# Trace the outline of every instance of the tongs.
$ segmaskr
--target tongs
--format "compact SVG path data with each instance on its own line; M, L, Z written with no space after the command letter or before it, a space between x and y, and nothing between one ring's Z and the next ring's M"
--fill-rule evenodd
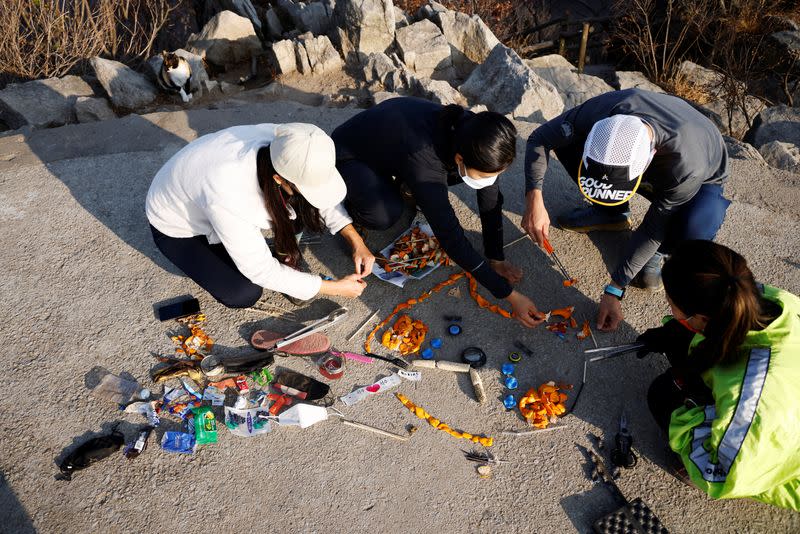
M598 354L600 355L589 358L588 362L593 362L615 357L637 351L645 346L646 344L639 342L632 343L609 347L590 349L584 351L585 354Z
M279 349L315 333L326 329L336 323L348 312L347 308L341 307L329 313L326 317L325 317L306 326L286 336L275 344L274 349Z

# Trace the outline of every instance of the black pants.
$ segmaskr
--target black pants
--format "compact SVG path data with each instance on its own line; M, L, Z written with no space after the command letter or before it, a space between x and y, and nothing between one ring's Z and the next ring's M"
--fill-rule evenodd
M197 236L189 238L175 238L165 235L151 225L150 226L154 241L159 250L175 265L222 304L230 308L243 308L251 306L262 296L263 288L253 283L240 272L222 244L211 245L205 236Z
M648 406L655 421L664 432L667 434L672 412L678 408L687 404L696 405L705 405L713 402L713 397L710 391L699 376L687 378L678 375L672 367L664 373L658 376L651 384L648 391Z
M405 206L402 195L399 188L390 176L381 176L366 164L357 160L337 161L337 168L347 186L347 195L345 201L345 205L350 215L356 223L370 229L381 231L388 229L401 217Z

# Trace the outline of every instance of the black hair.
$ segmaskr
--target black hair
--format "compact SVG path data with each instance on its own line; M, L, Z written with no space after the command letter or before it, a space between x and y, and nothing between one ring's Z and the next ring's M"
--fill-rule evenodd
M744 258L729 248L710 241L690 240L680 244L663 266L662 277L666 293L676 307L688 316L699 314L709 318L703 333L705 339L692 354L699 359L695 363L699 370L707 369L715 365L733 362L738 358L738 349L749 331L762 329L780 314L780 308L763 297Z
M512 122L504 116L496 112L486 111L475 114L465 114L464 107L452 104L443 108L440 114L440 120L446 129L453 132L453 152L462 155L465 166L486 173L491 173L503 171L512 163L516 155L517 132Z
M275 252L281 262L295 268L299 265L301 254L295 235L299 230L306 229L312 232L322 232L323 224L318 209L311 205L301 194L285 195L280 185L272 179L274 175L279 175L272 164L269 144L259 149L257 153L257 175L259 186L263 193L265 201L265 206L272 222ZM290 220L287 205L291 205L297 215L297 220Z

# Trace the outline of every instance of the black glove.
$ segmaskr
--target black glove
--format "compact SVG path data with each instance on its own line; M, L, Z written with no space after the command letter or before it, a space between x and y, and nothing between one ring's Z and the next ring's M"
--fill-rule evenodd
M687 329L676 320L672 319L660 327L647 330L637 337L636 342L644 343L644 347L637 351L637 357L641 359L650 353L660 353L665 354L673 366L681 366L680 363L685 361L688 351L689 345L695 334Z

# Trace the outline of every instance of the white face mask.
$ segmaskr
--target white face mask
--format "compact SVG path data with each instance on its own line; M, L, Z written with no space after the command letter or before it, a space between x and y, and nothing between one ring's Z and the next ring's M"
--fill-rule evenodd
M470 187L477 190L493 185L497 179L498 175L487 177L480 179L475 179L467 175L465 166L464 170L464 174L461 173L461 165L459 164L457 168L459 175L464 182Z

